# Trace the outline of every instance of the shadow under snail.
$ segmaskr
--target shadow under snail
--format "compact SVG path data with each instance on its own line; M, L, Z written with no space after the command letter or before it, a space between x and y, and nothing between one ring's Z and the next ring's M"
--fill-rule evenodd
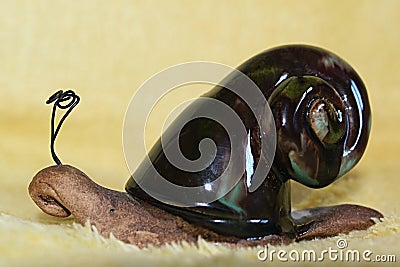
M248 76L258 87L268 102L276 124L276 149L272 167L259 187L253 191L249 190L248 173L254 171L258 163L263 165L260 139L265 130L257 123L257 117L263 120L263 114L254 114L242 99L223 86L216 86L204 96L215 99L229 105L239 116L242 121L249 138L243 141L243 146L229 150L229 138L224 128L214 121L202 117L189 122L177 133L182 154L193 160L199 157L199 142L205 138L211 138L216 144L216 154L212 162L202 170L193 172L182 170L169 162L159 139L148 154L153 168L144 161L132 175L150 181L154 178L154 170L171 182L188 187L202 185L218 178L224 172L230 153L239 153L238 168L246 168L238 182L227 194L212 202L190 207L181 207L159 201L143 191L136 179L130 178L126 185L126 193L103 188L92 181L83 172L69 165L62 165L54 151L54 141L64 120L80 100L71 90L65 92L59 91L50 98L47 103L53 103L51 152L57 165L45 168L35 175L29 186L30 196L43 211L54 216L64 217L72 215L82 224L89 220L103 236L112 234L120 240L143 247L183 241L196 242L199 235L207 240L224 243L233 246L253 246L271 243L282 243L331 236L356 230L364 230L374 224L372 218L383 217L378 211L361 206L348 204L295 211L291 211L290 192L290 179L313 188L325 187L352 169L360 159L367 145L371 124L370 108L365 86L353 68L335 54L320 48L303 45L289 45L271 49L253 57L238 67L239 71ZM194 112L213 108L195 101L182 112ZM56 107L69 109L54 130L54 117ZM227 85L235 82L235 75L230 75L225 80ZM166 132L168 142L168 131L173 133L176 126L173 122ZM253 163L249 171L247 163L250 159Z

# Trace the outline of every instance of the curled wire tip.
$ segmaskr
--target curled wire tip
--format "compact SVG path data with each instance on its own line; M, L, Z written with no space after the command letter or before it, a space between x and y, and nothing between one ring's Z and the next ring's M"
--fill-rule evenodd
M54 93L54 94L50 96L48 100L47 99L46 104L49 104L53 102L62 94L64 93L62 92L64 91L60 90Z
M50 104L54 102L51 118L51 133L50 148L53 159L58 166L62 164L55 152L54 147L55 140L59 132L61 127L65 120L72 110L76 107L80 100L80 96L76 95L74 91L70 90L65 91L59 90L49 97L45 104ZM64 115L63 115L58 124L55 128L55 116L57 107L61 109L68 109Z

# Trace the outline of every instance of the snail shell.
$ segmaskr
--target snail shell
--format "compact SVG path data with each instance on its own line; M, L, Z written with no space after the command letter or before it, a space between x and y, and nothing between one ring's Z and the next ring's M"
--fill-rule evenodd
M289 178L310 187L317 188L327 186L353 168L363 154L367 144L371 124L370 109L366 89L360 78L352 67L336 55L323 49L304 45L290 45L272 49L255 56L239 66L238 70L247 75L259 88L269 104L275 120L277 145L275 157L271 169L263 183L254 192L249 190L249 177L258 164L266 164L260 157L262 150L261 137L264 130L257 122L257 115L263 120L263 114L253 114L243 100L231 91L222 86L217 86L204 96L223 102L230 107L240 116L247 134L240 147L230 148L230 140L223 126L216 122L206 118L198 118L189 122L181 129L179 125L181 116L168 128L163 137L166 142L175 134L179 134L179 143L182 154L191 161L200 158L199 143L205 138L210 138L214 141L216 148L215 156L211 163L201 170L192 172L183 170L170 163L166 155L160 138L148 154L153 168L146 162L142 163L127 182L126 191L134 198L146 201L183 218L191 223L204 227L221 234L249 238L260 237L272 234L295 233L297 225L291 217ZM179 207L159 201L147 194L136 181L145 179L151 182L155 176L154 169L171 183L189 187L201 185L215 181L225 170L231 153L239 153L241 161L237 163L237 167L243 169L243 175L233 189L224 196L210 203L201 203L193 207ZM212 108L198 101L194 101L184 112L200 112ZM235 76L230 76L226 79L227 85L235 82ZM174 197L166 195L165 199Z

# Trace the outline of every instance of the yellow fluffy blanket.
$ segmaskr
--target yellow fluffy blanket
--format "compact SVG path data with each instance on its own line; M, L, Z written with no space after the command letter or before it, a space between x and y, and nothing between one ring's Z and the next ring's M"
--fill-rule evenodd
M379 261L400 260L400 239L399 180L400 168L398 163L400 144L398 134L400 117L399 92L400 36L397 28L400 23L400 4L396 1L266 1L256 2L206 1L202 2L184 1L135 2L113 1L1 1L0 6L0 60L0 266L240 266L282 264L295 263L289 256L301 255L295 266L308 266L310 261L301 259L302 252L307 258L311 250L319 257L324 250L337 250L339 258L325 256L323 263L327 265L347 264L345 252L351 250L366 254L359 264L375 264ZM370 142L364 158L353 171L327 188L312 190L293 183L292 198L294 209L346 203L361 204L378 210L385 215L384 220L367 230L331 238L301 242L285 246L234 250L200 240L197 247L189 244L172 244L159 248L150 247L142 250L123 243L112 237L106 239L98 235L95 228L75 224L73 218L59 219L44 215L28 197L27 187L34 174L42 168L53 164L49 152L49 125L50 107L43 103L57 88L74 88L82 98L82 102L67 121L57 141L56 148L62 160L83 170L97 182L111 188L122 190L129 175L124 161L121 136L124 113L135 90L150 76L166 67L186 61L209 60L235 66L256 53L279 44L300 42L322 46L339 54L358 70L368 87L373 114L373 126ZM160 134L155 130L162 122L164 114L155 114L154 124L149 126L149 143ZM274 250L275 254L263 261L258 260ZM387 263L381 266L395 266L395 263Z

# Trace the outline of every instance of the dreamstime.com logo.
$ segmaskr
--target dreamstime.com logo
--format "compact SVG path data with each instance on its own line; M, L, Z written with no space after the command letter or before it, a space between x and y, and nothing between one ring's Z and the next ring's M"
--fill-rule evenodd
M257 252L257 256L258 260L271 262L275 261L288 262L321 262L325 261L340 262L382 262L380 263L396 262L396 255L390 255L374 254L371 250L367 249L362 251L354 249L348 249L348 242L344 239L338 239L335 248L330 247L319 252L312 249L301 250L295 250L295 249L288 251L281 249L279 250L271 249L267 246Z
M251 177L250 193L255 191L262 183L267 176L274 158L276 146L276 131L274 119L266 98L258 87L248 76L233 68L222 64L211 62L190 62L170 67L156 74L146 81L136 92L132 98L125 116L123 134L123 140L125 159L133 178L142 190L159 201L177 206L188 207L211 203L227 194L238 182L246 170L240 166L242 153L230 153L229 161L222 174L213 181L203 185L194 187L181 186L173 183L164 178L155 168L146 152L145 137L145 131L148 117L160 99L176 88L192 84L210 84L230 90L244 101L254 115L261 130L260 137L261 154L258 164ZM212 120L222 126L228 135L231 149L242 148L246 141L249 148L250 137L243 122L233 108L222 101L208 97L198 97L196 101L195 108L189 112L182 112L179 116L174 122L174 127L167 128L168 134L161 134L161 144L168 163L185 172L198 172L210 166L216 156L217 146L211 138L204 138L197 144L200 155L199 159L191 160L184 156L179 146L179 140L180 132L187 123L198 118L204 118ZM146 175L155 179L141 179L144 175L135 175L134 171L136 167L135 157L138 153L146 156L142 164L146 164ZM143 145L139 147L132 140L138 129L144 129L139 139L143 141ZM180 122L178 126L175 122Z

